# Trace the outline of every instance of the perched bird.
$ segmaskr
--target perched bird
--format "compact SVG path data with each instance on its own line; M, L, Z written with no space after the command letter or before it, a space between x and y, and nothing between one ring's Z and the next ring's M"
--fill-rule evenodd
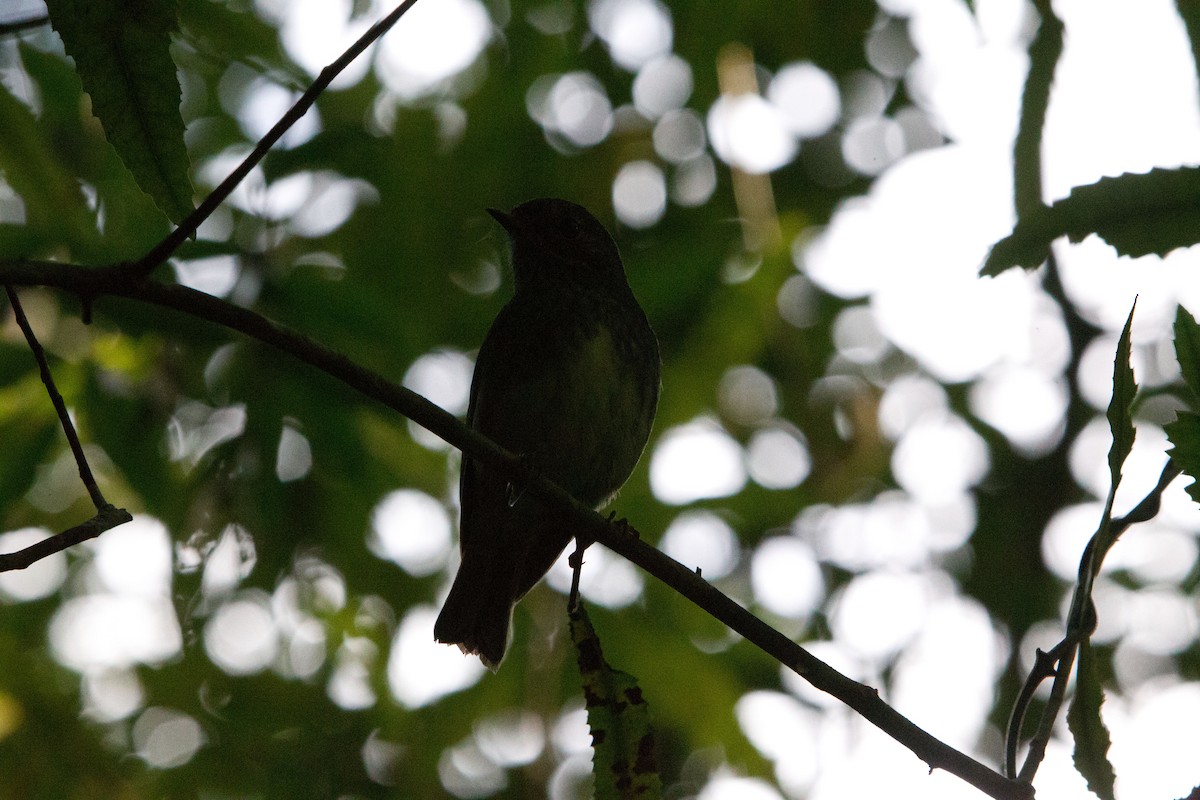
M535 199L507 212L488 210L510 235L515 293L494 321L479 351L470 392L467 424L508 450L525 458L533 469L587 505L600 508L612 498L631 473L646 444L655 413L660 387L660 359L656 337L628 284L615 242L604 228L584 207L561 199ZM495 671L506 652L513 605L541 579L574 536L569 524L533 496L464 455L460 480L460 568L433 630L437 641L456 645Z

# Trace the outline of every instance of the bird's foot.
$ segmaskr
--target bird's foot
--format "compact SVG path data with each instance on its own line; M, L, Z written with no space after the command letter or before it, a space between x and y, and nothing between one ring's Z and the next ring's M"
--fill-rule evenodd
M616 511L611 511L607 519L609 523L618 527L623 535L628 535L640 539L640 533L632 526L631 526L626 518L622 518L616 519Z

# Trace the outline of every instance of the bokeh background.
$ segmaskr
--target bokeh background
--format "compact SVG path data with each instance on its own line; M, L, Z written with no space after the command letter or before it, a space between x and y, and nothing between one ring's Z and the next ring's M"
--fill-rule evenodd
M297 328L461 415L477 345L510 291L505 237L483 210L549 194L586 204L615 232L633 287L663 342L663 397L649 450L614 506L649 539L949 743L998 764L1003 722L1035 648L1055 643L1082 547L1098 522L1108 482L1106 408L1117 333L1137 293L1134 366L1147 394L1116 513L1132 507L1157 480L1176 403L1170 329L1176 302L1200 312L1196 252L1124 260L1096 239L1056 249L1058 270L975 278L989 246L1013 226L1011 153L1036 13L1022 0L864 0L689 4L649 0L425 0L341 76L163 274ZM569 575L562 563L517 609L514 646L497 676L432 639L432 623L456 567L457 451L310 368L217 327L125 301L103 300L85 327L75 297L30 289L22 293L109 499L135 512L135 521L0 582L0 797L524 797L581 798L590 792L590 745L563 610ZM611 663L639 677L655 721L668 796L705 798L971 797L975 791L918 758L599 546L589 551L582 588ZM1155 520L1129 531L1094 590L1119 797L1181 797L1199 782L1198 512L1177 481ZM0 39L0 253L100 264L140 256L169 228L108 148L57 36L45 25ZM1200 95L1186 31L1169 1L1055 2L1067 30L1043 138L1046 200L1103 176L1200 161ZM181 0L176 57L195 186L203 193L224 177L326 64L389 8L379 0ZM6 311L0 346L0 551L15 551L92 513L27 349ZM1063 728L1035 784L1049 798L1087 797ZM17 0L0 22L45 14L37 0Z

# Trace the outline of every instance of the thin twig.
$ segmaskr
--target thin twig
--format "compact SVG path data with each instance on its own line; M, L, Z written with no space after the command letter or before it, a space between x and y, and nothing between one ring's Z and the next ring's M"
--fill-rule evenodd
M14 553L0 555L0 572L24 569L36 562L52 554L63 551L84 541L97 537L106 531L120 525L131 521L132 517L128 511L107 504L100 508L95 516L83 523Z
M1027 757L1018 775L1018 780L1031 785L1038 768L1044 758L1046 748L1052 735L1054 724L1063 701L1080 641L1074 640L1066 647L1056 666L1050 694L1040 720L1038 730L1030 742Z
M117 267L133 277L145 277L166 261L226 199L291 126L305 114L336 76L371 44L385 33L415 4L416 0L405 0L394 10L375 24L335 61L323 69L305 92L287 112L256 145L252 151L179 225L140 260Z
M1014 203L1019 217L1044 205L1042 178L1041 148L1046 114L1055 70L1063 48L1063 23L1055 14L1049 0L1035 0L1036 9L1040 17L1039 27L1029 47L1030 66L1024 86L1018 131L1014 141Z
M1164 466L1155 487L1128 513L1111 521L1108 526L1102 525L1086 546L1081 559L1080 574L1066 623L1066 633L1063 639L1048 652L1038 651L1034 666L1024 684L1011 712L1006 737L1005 775L1031 783L1044 756L1063 698L1079 644L1090 635L1095 626L1094 612L1090 597L1091 578L1097 574L1109 548L1131 525L1153 519L1161 507L1161 497L1166 488L1181 472L1181 468L1171 459ZM1038 686L1050 676L1054 677L1050 697L1043 711L1037 731L1029 743L1029 751L1018 775L1016 765L1022 723Z
M9 22L0 23L0 36L3 36L43 26L49 24L50 20L48 15L41 15L43 16Z
M19 260L0 263L0 283L55 286L97 298L110 294L165 307L241 332L293 356L411 419L506 479L522 484L553 508L567 514L573 529L588 540L594 539L665 583L818 689L833 695L914 753L932 769L944 769L998 800L1031 800L1033 787L1010 779L930 735L880 699L877 690L846 677L761 620L685 566L646 543L629 525L612 521L580 503L541 475L531 475L524 460L506 451L426 399L305 336L249 310L183 286L128 279L119 272L55 263Z
M1182 468L1172 460L1168 460L1161 472L1158 482L1148 495L1126 514L1114 520L1111 526L1112 536L1114 541L1118 538L1133 524L1150 520L1157 515L1161 507L1161 496L1171 482L1182 473Z
M1041 150L1045 121L1054 75L1063 47L1063 24L1055 14L1049 0L1034 0L1040 18L1038 30L1029 47L1030 64L1024 85L1018 130L1014 141L1013 162L1014 204L1019 217L1033 212L1044 205ZM1011 780L1017 778L1017 754L1025 717L1037 689L1046 678L1056 674L1056 669L1061 663L1063 649L1071 649L1061 643L1049 652L1037 651L1035 662L1012 707L1006 733L1004 771ZM1047 291L1058 300L1067 321L1074 360L1079 358L1087 332L1074 322L1080 320L1061 290L1054 255L1050 251L1045 283ZM1067 414L1068 427L1074 415ZM1074 380L1075 369L1068 371Z
M1045 679L1055 675L1056 668L1062 656L1062 650L1068 643L1063 641L1049 651L1044 651L1039 648L1035 652L1035 662L1013 705L1006 730L1005 765L1005 774L1012 779L1017 778L1017 759L1021 733L1026 715L1038 688Z
M77 465L80 477L98 511L108 504L97 484L88 463L81 444L63 399L56 386L44 352L32 329L14 288L7 284L5 288L17 322L39 367L41 379L56 411Z

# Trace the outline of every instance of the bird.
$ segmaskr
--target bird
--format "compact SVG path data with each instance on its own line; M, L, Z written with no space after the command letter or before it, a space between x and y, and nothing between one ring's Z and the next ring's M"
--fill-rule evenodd
M490 207L487 211L509 234L514 293L495 318L478 351L469 397L466 424L524 460L532 472L551 480L582 503L600 509L610 501L631 474L648 441L660 393L660 357L658 341L628 283L617 245L605 227L584 207L564 199L546 198L527 201L507 213ZM434 627L434 638L476 656L494 673L506 654L514 605L543 577L573 537L572 525L531 493L526 492L466 454L460 472L460 566Z

